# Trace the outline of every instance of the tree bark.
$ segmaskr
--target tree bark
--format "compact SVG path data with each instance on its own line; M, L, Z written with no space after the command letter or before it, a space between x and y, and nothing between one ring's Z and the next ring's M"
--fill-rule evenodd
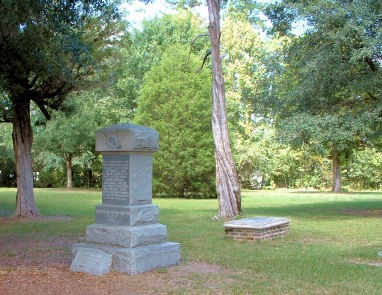
M87 182L88 188L92 188L94 186L93 175L92 169L88 168L90 169L87 169L87 176L88 180Z
M72 159L72 155L67 155L69 156L65 157L66 168L67 180L67 184L66 188L69 189L73 189L73 174Z
M341 192L341 165L339 156L339 152L334 148L333 147L332 156L332 171L333 177L332 192Z
M230 146L226 110L225 86L221 62L220 43L220 0L207 0L209 16L209 33L211 45L212 64L213 74L212 97L213 101L212 112L212 124L215 146L216 168L216 186L219 203L219 216L223 218L233 217L239 215L241 211L241 193L236 168L234 164Z
M17 188L16 203L16 210L14 214L15 217L20 216L39 216L40 214L36 206L35 202L33 186L33 179L32 160L31 151L33 139L33 135L30 118L30 102L28 99L26 103L25 101L19 102L14 102L13 117L13 132L12 134L14 151L16 162Z

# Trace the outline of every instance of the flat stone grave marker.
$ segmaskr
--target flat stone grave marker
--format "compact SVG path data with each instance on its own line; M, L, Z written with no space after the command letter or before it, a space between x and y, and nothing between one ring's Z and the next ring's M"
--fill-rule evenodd
M224 223L225 233L225 238L241 241L247 240L248 241L259 241L268 240L283 236L287 234L290 230L290 222L288 218L280 217L268 217L256 216L258 217L253 217L230 221Z
M86 249L82 248L78 250L77 254L75 257L71 265L70 270L77 272L84 272L96 275L102 275L107 273L110 271L112 263L112 255L100 250L96 249Z

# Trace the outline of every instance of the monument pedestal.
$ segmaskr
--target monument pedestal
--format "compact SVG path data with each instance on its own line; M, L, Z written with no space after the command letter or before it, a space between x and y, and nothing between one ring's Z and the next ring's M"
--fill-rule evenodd
M127 226L112 226L100 224L94 224L87 227L86 237L86 241L96 243L114 246L127 247L131 248L149 245L151 244L162 243L167 242L167 227L161 224L157 224L138 226L131 227Z
M157 268L166 267L179 264L180 260L180 245L177 243L166 242L133 248L114 246L92 243L82 243L74 244L72 250L75 254L80 249L95 249L99 251L102 251L112 256L112 263L111 268L117 271L127 273L131 275L156 269Z
M163 267L180 264L180 244L167 242L167 226L158 223L159 210L157 206L152 205L152 153L158 149L159 134L152 129L141 126L126 124L120 124L100 129L96 135L96 150L101 152L103 156L102 204L96 206L95 219L95 224L87 226L86 242L73 245L72 251L75 256L71 266L71 270L91 273L99 275L106 273L111 269L130 274L135 274Z

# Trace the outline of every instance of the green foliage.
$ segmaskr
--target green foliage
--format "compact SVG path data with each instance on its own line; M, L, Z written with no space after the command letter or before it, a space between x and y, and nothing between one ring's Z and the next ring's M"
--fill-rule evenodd
M381 109L381 57L379 48L382 44L379 35L382 29L374 23L378 21L382 6L374 1L331 1L322 0L313 2L299 1L285 1L270 5L269 16L274 20L275 28L282 33L288 33L297 20L306 22L306 30L299 36L291 36L284 52L279 54L282 67L273 68L272 71L279 71L280 77L272 82L268 103L272 105L280 138L295 145L308 144L313 150L318 151L323 155L332 155L334 160L339 153L341 164L346 164L349 157L355 150L364 148L380 135L381 118L379 113Z
M11 130L11 126L8 124L0 124L0 186L7 186L5 187L15 186L16 182L16 178L15 163L12 145Z
M380 49L382 45L381 40L378 36L382 33L381 28L378 24L382 7L379 1L330 1L323 0L310 3L301 1L279 3L277 8L295 11L296 17L306 21L309 26L307 30L300 36L292 38L286 52L286 58L282 61L286 67L284 85L279 85L279 92L285 95L282 99L290 106L283 109L287 116L292 112L308 112L312 115L317 114L329 113L340 114L347 111L354 112L371 111L376 108L380 108L381 86L381 56ZM295 19L283 18L278 14L279 20L291 23Z
M376 150L373 148L366 148L366 149L355 153L351 158L351 160L348 164L343 172L344 182L345 187L355 190L370 189L375 189L380 190L382 187L382 156L381 152Z
M126 60L122 77L117 81L117 87L119 94L123 99L125 106L128 110L124 117L128 120L132 119L136 110L136 100L139 95L140 88L143 82L143 78L147 72L154 66L158 65L162 58L162 56L169 46L176 44L180 44L191 49L191 44L193 39L203 32L202 20L188 11L180 9L176 14L166 15L149 20L142 21L142 30L134 30L131 34L131 38L128 45L123 51ZM195 53L205 49L208 44L208 40L197 40L193 46Z
M330 150L331 148L336 147L336 149L345 153L354 149L361 148L371 143L369 138L375 133L374 126L374 122L378 119L378 115L375 111L369 112L357 113L348 111L337 114L323 114L311 115L306 113L293 115L286 120L282 120L277 126L283 131L279 133L280 139L298 146L305 143L309 144L311 148L317 152L325 153L325 148Z
M275 131L270 125L258 123L258 125L254 130L252 138L245 139L241 137L235 142L235 160L237 165L240 181L243 188L258 189L273 189L277 187L294 188L306 188L325 189L329 187L331 178L330 169L330 161L316 153L314 150L305 145L298 149L292 149L290 145L281 143L277 140Z
M60 113L55 116L54 120L48 121L44 130L39 131L35 144L43 151L57 152L63 155L76 155L81 153L89 145L94 145L96 125L93 117L89 114L85 114L78 109L77 112L70 114L66 114Z
M181 8L185 9L189 8L193 8L193 7L201 5L201 2L203 1L197 0L166 0L169 4L176 5L176 6L178 9ZM146 1L147 3L147 0Z
M155 154L154 167L154 195L191 196L198 196L205 197L214 196L214 150L211 126L211 101L210 97L211 85L210 73L205 70L198 74L194 73L200 65L199 59L180 46L172 46L167 50L158 66L154 67L146 74L138 102L138 110L135 120L138 124L149 126L157 130L160 135L160 151Z
M253 128L253 123L251 118L254 112L253 105L259 94L263 90L261 86L262 81L265 77L266 72L263 63L264 58L266 54L265 43L261 38L258 33L248 21L225 18L221 42L222 52L225 57L224 62L224 71L226 86L227 108L227 114L231 129L236 132L235 136L247 136Z
M13 104L8 86L23 92L21 87L4 79L15 68L29 90L27 98L45 89L47 95L36 98L32 113L36 142L34 146L34 172L40 172L38 185L64 186L65 181L64 156L73 155L74 186L100 185L101 163L98 155L94 153L94 132L99 127L133 120L138 111L137 122L151 125L161 133L161 148L155 159L155 193L177 195L214 195L213 143L210 134L210 99L208 61L201 73L193 74L200 67L209 43L203 21L186 9L179 9L177 13L144 21L141 30L125 31L125 23L118 21L113 6L107 7L107 1L73 1L82 5L69 8L67 15L57 8L64 2L3 0L0 7L1 19L0 34L5 41L1 43L0 104L1 121L11 121ZM226 13L221 37L231 141L241 184L245 188L301 187L328 188L331 180L329 151L334 147L341 153L344 186L348 189L380 189L380 155L378 147L368 148L380 141L381 79L381 30L379 13L381 9L380 1L332 1L320 0L315 2L297 1L283 1L270 6L269 13L274 22L275 39L263 39L254 26L258 24L257 5L251 1L227 1L223 9ZM15 165L9 126L0 126L0 170L5 171L0 176L1 185L14 185L15 179L4 175L15 175ZM306 31L297 36L291 34L297 20L306 25ZM80 85L84 87L62 104L67 89ZM37 110L44 108L52 119L44 128L45 120ZM194 5L199 1L170 1L179 6ZM59 107L67 114L53 114L50 109ZM18 11L16 16L6 12L16 7ZM66 26L68 18L74 22L73 26ZM87 84L78 83L87 75ZM21 59L12 59L17 55L26 54ZM288 37L279 38L281 30ZM95 12L100 8L104 9L105 14ZM52 19L50 13L59 11ZM55 86L63 86L55 93ZM34 23L32 14L40 23ZM35 61L38 67L32 71ZM284 51L278 50L283 45ZM179 64L179 69L172 60Z
M265 137L253 139L246 139L240 138L236 140L234 150L234 157L238 172L239 179L241 186L245 189L262 189L269 186L273 180L272 177L272 160L275 150L273 149L274 145L269 141L270 139Z
M31 0L26 1L2 0L0 7L0 37L2 41L0 47L0 90L13 104L23 102L34 101L48 119L50 115L48 109L58 109L62 103L69 91L76 87L95 68L92 63L93 55L96 51L102 51L106 41L101 44L98 40L103 39L108 40L111 32L110 28L118 17L116 6L108 1L99 0L87 1L72 1L66 2ZM1 100L1 104L3 119L10 120L12 108L6 108L7 103ZM100 25L103 29L99 30Z
M52 120L47 122L45 126L39 126L35 128L35 136L34 151L36 155L35 160L40 165L36 165L35 170L40 168L41 178L39 185L45 186L47 185L62 186L63 182L62 173L65 169L66 162L71 161L73 165L78 166L78 169L74 171L76 181L75 185L82 186L88 186L91 180L84 181L80 181L81 174L89 170L95 173L100 173L100 166L99 159L94 155L95 133L98 127L96 118L93 113L92 97L87 96L88 92L81 95L75 96L70 100L65 103L65 107L72 111L65 113L57 113ZM44 177L44 173L52 174L50 178Z

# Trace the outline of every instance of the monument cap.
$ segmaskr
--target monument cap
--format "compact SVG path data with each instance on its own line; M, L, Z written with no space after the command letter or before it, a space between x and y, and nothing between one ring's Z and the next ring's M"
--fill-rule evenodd
M96 151L104 152L111 151L109 152L144 151L151 151L156 152L159 148L159 135L157 131L151 128L143 126L126 123L122 123L102 128L96 132Z

